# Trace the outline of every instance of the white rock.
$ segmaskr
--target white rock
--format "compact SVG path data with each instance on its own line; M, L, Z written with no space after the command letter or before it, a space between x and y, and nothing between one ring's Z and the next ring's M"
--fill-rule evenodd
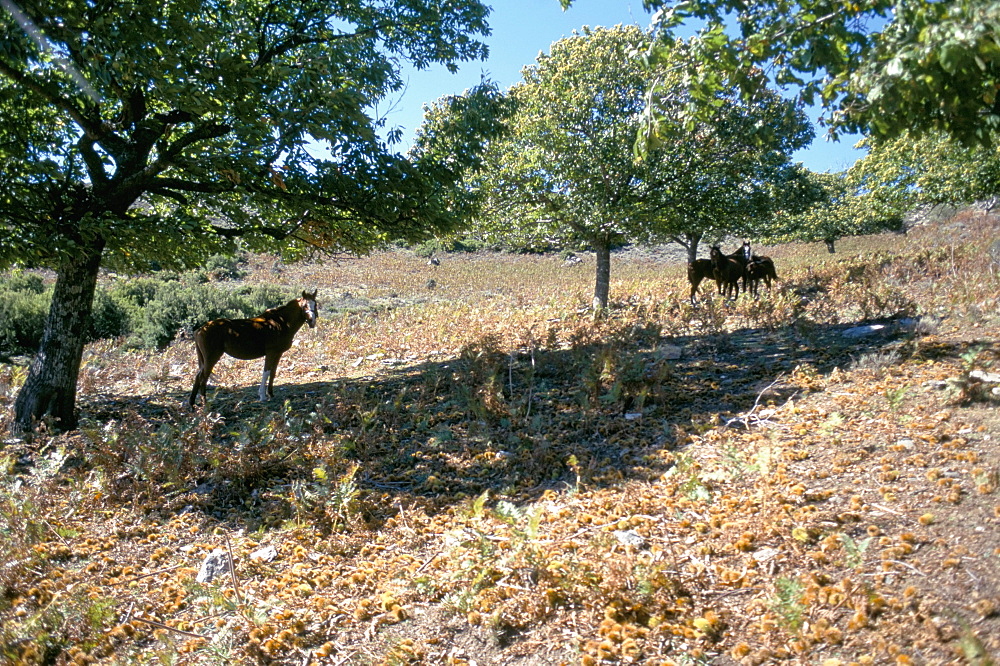
M229 572L229 557L227 551L220 548L216 548L204 560L196 577L196 582L201 583L208 583L218 576Z
M759 562L765 562L770 560L779 554L779 550L772 548L761 548L753 553L752 557Z
M970 379L974 379L986 383L1000 383L1000 373L991 373L978 369L976 370L972 370L969 374Z
M886 328L886 326L882 324L872 324L870 325L855 327L842 331L842 337L853 338L860 338L872 335Z
M633 530L617 530L612 533L618 541L624 545L631 546L638 548L644 547L646 543L646 539L644 537Z
M277 557L277 550L273 545L269 545L250 554L250 559L256 561L271 562Z

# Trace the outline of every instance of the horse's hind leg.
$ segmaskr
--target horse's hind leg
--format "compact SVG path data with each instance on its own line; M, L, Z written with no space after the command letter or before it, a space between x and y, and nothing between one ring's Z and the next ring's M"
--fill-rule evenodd
M693 279L689 278L691 285L690 297L690 301L692 305L696 304L696 296L698 288L702 279L701 277L696 277Z
M207 377L204 377L205 359L201 348L196 339L196 348L198 363L198 370L195 377L194 382L189 399L189 406L193 409L196 403L198 393L201 392L204 396L204 386L207 381Z
M206 394L207 383L210 376L215 365L221 357L221 352L211 354L207 354L198 338L196 336L196 346L199 364L199 369L196 375L189 401L190 406L194 408L199 392L202 397L203 401L207 401Z

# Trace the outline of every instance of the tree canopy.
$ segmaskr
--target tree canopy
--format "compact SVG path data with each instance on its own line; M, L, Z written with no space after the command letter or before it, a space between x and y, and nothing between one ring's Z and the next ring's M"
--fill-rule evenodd
M378 0L220 3L182 0L165 2L23 3L0 13L0 156L6 166L0 178L0 224L5 237L0 264L23 263L58 266L60 257L96 236L105 241L105 264L142 269L148 261L189 263L238 237L253 246L274 248L276 240L333 250L361 251L389 237L419 237L452 224L419 162L406 161L388 150L376 132L380 121L369 116L374 103L401 87L396 59L408 59L420 67L439 61L453 69L462 61L485 56L487 47L474 37L487 34L487 7L474 0L450 3L446 9L429 0Z
M906 133L890 141L877 142L866 140L870 148L868 155L853 166L849 173L854 180L865 183L869 190L881 189L885 195L890 190L900 191L896 204L905 208L920 204L968 204L978 201L994 201L1000 193L1000 155L995 148L963 146L942 133L925 133L919 137Z
M686 20L697 19L706 23L694 43L701 60L716 65L695 75L692 87L706 95L731 82L750 94L757 88L760 71L774 84L799 86L805 102L821 101L826 107L832 132L857 131L884 138L894 138L907 131L916 134L939 130L967 144L992 145L1000 121L1000 3L995 0L863 0L847 3L836 0L750 0L645 0L645 7L659 9L655 19L669 45L671 31ZM650 119L654 133L658 114L654 105ZM660 58L656 49L652 49L652 60Z
M845 236L900 230L911 198L909 193L897 183L879 182L869 177L862 170L833 173L806 172L798 194L806 205L777 212L759 236L762 241L775 243L795 241L815 242L824 241L830 253L835 252L836 241Z
M486 167L474 184L487 200L483 223L504 236L521 235L528 243L587 244L597 255L594 303L596 310L607 306L611 247L627 243L694 238L693 251L701 234L710 229L745 229L759 217L766 217L780 200L780 184L796 173L785 153L807 144L813 132L800 108L765 89L751 101L741 100L732 92L711 99L712 115L691 130L678 121L662 134L656 149L639 158L632 149L646 99L647 74L637 56L649 49L650 35L635 26L587 29L553 44L550 52L523 70L523 81L509 90L514 106L509 135L491 144ZM663 98L679 106L689 101L682 79L674 75L673 84ZM687 57L687 44L676 41L672 52L678 63ZM677 70L664 69L665 77Z
M472 151L460 147L462 137L475 144L474 132L449 131L458 161L441 170L434 159L400 157L379 136L380 120L371 117L373 105L401 87L398 66L404 59L421 68L436 62L454 70L460 62L485 57L488 8L477 0L343 0L245 0L237 3L206 0L48 2L4 0L0 14L0 143L0 265L50 266L59 274L43 341L16 404L16 425L23 430L46 414L73 427L75 388L86 318L90 311L97 273L102 265L128 270L192 264L240 239L246 248L362 252L394 238L417 240L454 226L461 220L450 205L454 182Z

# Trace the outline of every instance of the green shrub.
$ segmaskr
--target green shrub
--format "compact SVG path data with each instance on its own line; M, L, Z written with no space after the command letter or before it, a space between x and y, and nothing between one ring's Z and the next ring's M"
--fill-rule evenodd
M110 291L99 286L95 293L91 319L88 329L88 341L109 338L116 338L128 334L131 326L127 303L117 300Z
M107 287L99 286L95 293L92 316L87 333L87 341L128 336L128 345L143 348L162 348L174 339L180 330L193 330L205 322L218 318L244 318L253 316L268 308L282 305L289 298L281 289L270 285L247 286L225 289L209 283L198 282L193 271L180 276L170 273L158 274L154 277L122 279ZM45 288L41 278L35 275L14 273L0 282L0 357L32 352L40 346L51 298L51 288Z
M12 290L6 281L0 285L0 357L7 357L36 349L40 346L51 295L46 292L37 292L29 290Z
M137 278L117 281L110 289L111 296L119 302L127 303L135 307L143 307L155 298L158 290L164 282L173 280L166 280L160 276L156 278Z
M2 290L16 292L27 292L35 294L42 294L46 290L42 278L38 274L24 273L21 271L15 271L3 278Z
M225 279L238 280L246 277L249 273L246 267L248 260L248 254L242 252L235 255L213 255L204 263L203 270L209 280L217 281Z
M244 318L253 316L268 308L282 304L286 300L280 289L272 286L242 287L235 289L221 289L210 284L189 284L182 282L163 282L158 285L155 295L141 306L136 306L132 313L130 345L146 348L162 348L175 338L180 330L193 330L208 321L219 318Z

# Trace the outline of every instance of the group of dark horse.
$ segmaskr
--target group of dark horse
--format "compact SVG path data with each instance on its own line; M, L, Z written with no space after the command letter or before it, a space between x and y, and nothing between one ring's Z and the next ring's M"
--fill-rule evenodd
M693 305L696 301L696 296L700 283L706 279L713 279L717 282L718 294L734 298L740 293L741 282L744 293L750 293L757 298L759 284L762 280L770 291L772 280L778 280L773 260L769 257L756 255L752 253L749 241L744 241L742 247L730 254L724 254L718 245L711 246L710 259L698 259L688 264L688 279L691 286L690 299Z

